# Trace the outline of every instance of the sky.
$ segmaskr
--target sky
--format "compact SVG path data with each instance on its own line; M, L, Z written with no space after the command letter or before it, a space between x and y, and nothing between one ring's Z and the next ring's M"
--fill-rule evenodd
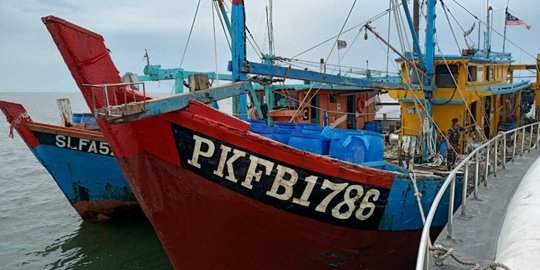
M76 92L76 86L50 36L40 18L49 15L57 16L102 35L114 61L121 73L130 72L141 74L145 64L143 57L147 48L151 64L159 64L166 68L183 68L188 70L225 72L231 54L219 20L215 18L215 40L213 26L212 0L201 0L190 41L183 62L182 57L199 0L166 1L162 0L145 1L131 0L100 1L64 0L0 0L0 92ZM345 29L360 24L389 8L389 0L372 1L358 0L352 10L354 0L274 0L273 19L275 50L277 56L292 57L338 34L351 10ZM507 36L522 48L507 43L507 51L512 52L517 63L534 63L534 56L540 52L540 18L537 13L540 9L540 1L512 0L510 4L510 12L533 27L529 30L522 26L509 26ZM340 40L346 40L348 47L339 51L344 72L347 66L383 70L387 70L386 49L370 33L365 41L363 33L355 29L340 36ZM247 25L258 47L264 52L268 51L266 16L266 0L246 0ZM486 0L446 0L447 7L466 31L476 20L455 3L457 1L485 21ZM446 54L457 54L459 50L451 33L440 3L438 9L437 34L440 51ZM338 64L338 50L332 48L336 42L332 41L297 57L303 60L318 62L321 57L327 59L328 63ZM502 34L504 25L504 11L507 0L490 0L494 13L494 29ZM384 15L370 24L385 38L388 34L388 16ZM172 81L151 85L150 92L169 92L172 88ZM401 50L396 30L396 23L392 18L390 33L390 44ZM460 46L464 47L463 32L454 20L450 18ZM492 50L501 52L503 39L494 32ZM260 58L254 49L248 45L248 60L259 62ZM392 60L387 68L391 71L397 71ZM476 27L471 37L476 42L478 34ZM396 54L391 53L390 59L398 58Z

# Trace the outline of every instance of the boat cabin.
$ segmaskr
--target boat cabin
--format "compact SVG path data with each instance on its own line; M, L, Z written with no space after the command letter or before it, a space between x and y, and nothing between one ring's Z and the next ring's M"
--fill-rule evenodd
M272 87L273 91L273 105L263 118L271 117L273 121L280 122L310 123L322 126L328 125L335 128L346 129L364 129L366 123L374 121L377 107L378 95L379 91L374 89L362 89L346 87L340 87L318 84L308 85L275 85ZM268 108L267 103L264 97L264 91L258 90L256 93L258 100L263 101L262 107Z
M460 56L439 56L435 58L434 90L431 100L432 114L437 134L441 140L446 132L452 127L452 119L457 118L459 126L465 128L460 137L460 154L466 149L467 142L480 141L493 137L501 130L509 129L522 124L524 114L528 112L533 101L529 94L530 82L514 82L510 54L496 54L487 58L478 54L470 55L468 51ZM422 131L421 124L424 119L424 93L421 89L412 91L408 90L390 90L389 95L400 102L402 121L401 136L415 136L420 135ZM422 81L423 75L417 67L419 62L414 59L399 59L398 62L401 67L404 84L419 85Z

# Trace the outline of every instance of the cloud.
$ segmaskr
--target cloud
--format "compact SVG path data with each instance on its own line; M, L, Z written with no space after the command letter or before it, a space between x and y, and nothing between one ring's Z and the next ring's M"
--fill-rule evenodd
M75 85L47 31L39 19L43 16L52 15L61 17L103 35L117 65L122 72L129 71L141 73L145 63L142 58L145 48L149 51L152 63L170 68L179 66L197 4L197 0L179 1L156 0L152 1L131 1L123 0L111 1L3 0L0 15L0 73L2 77L1 91L75 91ZM276 51L279 56L291 57L337 34L342 26L353 1L274 0L274 32ZM210 0L203 0L201 5L186 56L182 67L191 70L216 71L216 57L214 53L214 34ZM341 36L349 45L348 53L340 63L345 66L365 67L367 59L370 68L386 70L386 50L371 33L365 41L363 33L355 30ZM508 36L528 52L536 55L540 26L540 21L535 12L540 6L538 2L530 2L525 5L511 6L513 14L533 25L531 31L516 27L508 29ZM246 1L247 22L259 48L264 51L268 50L266 16L266 1ZM388 1L358 1L345 28L358 24L388 8ZM455 54L459 52L443 12L439 4L437 26L440 47L444 53ZM221 26L218 21L216 25L218 71L224 72L231 55ZM476 20L452 1L444 1L463 28L469 28ZM317 63L321 57L326 59L334 42L330 42L302 55L302 58ZM494 27L502 33L505 0L491 0L494 10ZM481 18L485 17L486 4L482 1L461 1L460 2ZM372 25L383 37L387 34L388 16L372 21ZM508 43L507 49L521 55L522 61L529 63L535 60ZM392 18L390 42L402 51L395 33L396 25ZM464 46L462 31L455 21L450 19L460 45ZM502 38L493 34L493 50L499 50L502 46ZM248 54L251 61L260 61L257 52L248 44ZM328 61L337 63L337 51L334 50ZM390 62L390 70L395 70L395 65ZM390 59L396 58L396 54L390 53ZM341 58L346 50L340 50ZM39 84L31 83L38 80Z

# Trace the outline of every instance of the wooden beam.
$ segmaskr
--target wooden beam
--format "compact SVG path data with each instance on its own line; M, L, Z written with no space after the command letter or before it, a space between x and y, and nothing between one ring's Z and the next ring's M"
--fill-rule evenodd
M239 95L246 92L249 88L250 83L244 81L211 88L204 90L178 94L166 97L136 102L120 105L102 108L96 111L96 117L101 118L106 118L109 123L121 123L154 116L180 110L188 106L190 100L197 100L204 103L211 103L211 102Z

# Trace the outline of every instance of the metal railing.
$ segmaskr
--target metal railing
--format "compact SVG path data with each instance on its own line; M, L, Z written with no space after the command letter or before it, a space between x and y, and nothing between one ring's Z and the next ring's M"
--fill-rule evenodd
M93 111L96 118L104 117L108 118L113 117L118 117L121 115L112 115L111 108L111 98L115 101L113 106L123 106L127 111L127 105L132 102L137 102L137 97L138 89L140 89L139 85L142 85L142 95L143 107L146 108L146 95L145 86L144 82L128 82L124 83L96 84L83 84L84 87L88 87L92 95L92 101ZM102 107L97 109L96 100L96 96L93 92L97 90L101 90L104 98ZM123 94L123 102L119 104L116 90L120 90ZM109 91L112 90L114 94L110 98ZM128 102L128 91L132 100Z
M431 225L440 202L449 186L450 187L449 198L447 232L449 237L452 237L454 213L454 207L456 180L456 176L463 168L463 189L461 209L461 215L465 215L466 211L468 192L469 164L474 161L474 185L473 190L474 198L478 198L478 188L480 180L480 173L484 176L484 186L487 186L488 175L490 174L490 165L494 177L497 176L499 150L499 144L502 139L502 169L507 162L507 143L509 136L513 142L510 161L513 161L516 155L516 149L520 143L519 155L523 155L526 149L530 151L533 147L538 148L538 143L540 140L540 122L535 122L509 131L501 132L487 142L476 148L457 165L450 173L445 180L435 198L431 206L424 225L419 246L417 259L416 270L421 270L428 269L429 265L430 251L431 241L429 236ZM485 153L485 168L480 168L480 161L482 153ZM536 140L533 145L534 128L536 127ZM528 134L529 140L525 146L525 138ZM521 139L518 143L518 133L521 133ZM490 156L490 148L493 148L492 156Z

